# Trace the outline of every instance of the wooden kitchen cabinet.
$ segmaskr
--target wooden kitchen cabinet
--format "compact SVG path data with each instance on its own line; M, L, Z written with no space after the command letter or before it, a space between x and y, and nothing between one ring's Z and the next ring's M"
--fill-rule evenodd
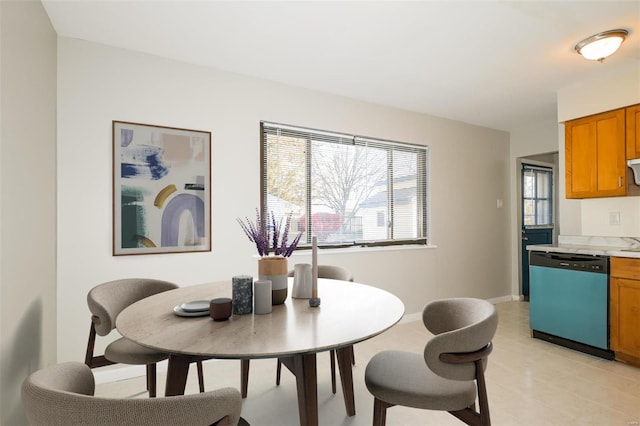
M610 347L615 353L616 359L640 367L640 259L616 257L610 257Z
M636 105L631 107L626 108L626 159L633 159L640 158L640 105Z
M584 198L622 196L627 194L627 179L625 123L625 109L620 109L565 122L566 198Z

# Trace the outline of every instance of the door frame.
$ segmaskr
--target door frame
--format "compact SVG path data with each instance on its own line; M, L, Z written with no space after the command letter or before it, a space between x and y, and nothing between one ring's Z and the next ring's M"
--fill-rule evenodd
M518 251L517 259L518 267L518 281L519 299L523 300L523 271L522 258L521 254L523 249L522 231L523 227L522 212L522 164L530 164L536 166L548 167L552 169L553 175L553 206L554 204L553 218L554 226L552 232L553 239L553 244L557 244L557 239L559 232L559 214L558 210L559 202L559 192L558 188L559 180L558 174L559 152L552 152L526 156L516 158L516 221L516 235ZM552 156L556 162L539 161L541 157Z

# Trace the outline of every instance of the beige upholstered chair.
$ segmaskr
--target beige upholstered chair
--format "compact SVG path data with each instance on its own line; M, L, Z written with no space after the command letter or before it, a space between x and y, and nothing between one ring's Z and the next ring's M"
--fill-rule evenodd
M137 365L146 365L147 373L147 388L150 397L156 397L156 363L168 358L168 354L160 352L144 347L124 338L119 338L108 345L105 350L104 355L94 356L94 351L96 335L107 336L115 327L117 315L126 307L142 299L158 293L179 288L176 284L160 280L139 278L114 280L94 287L88 294L87 299L89 309L92 314L90 331L85 359L85 364L91 368L95 368L117 363ZM200 392L204 392L202 361L197 362Z
M67 362L48 367L33 373L25 379L22 388L22 401L29 423L33 425L62 426L80 425L85 426L96 426L129 425L134 426L157 425L235 425L239 423L242 399L239 390L232 388L224 388L204 393L163 398L133 398L121 399L94 397L95 383L93 375L89 367L79 362Z
M394 351L384 351L377 354L369 361L365 371L366 386L374 397L374 425L385 425L387 408L398 405L424 409L447 411L469 425L490 425L490 420L484 375L487 364L487 358L492 349L491 343L498 324L498 316L494 306L487 301L469 298L456 298L433 301L423 309L423 321L426 327L434 336L427 342L423 354ZM475 410L476 397L479 403L479 411Z

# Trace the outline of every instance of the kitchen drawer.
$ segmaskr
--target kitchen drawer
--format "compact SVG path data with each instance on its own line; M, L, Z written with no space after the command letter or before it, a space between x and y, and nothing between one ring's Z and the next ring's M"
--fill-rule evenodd
M610 260L610 274L612 277L616 277L636 280L640 280L640 259L631 258L611 257Z

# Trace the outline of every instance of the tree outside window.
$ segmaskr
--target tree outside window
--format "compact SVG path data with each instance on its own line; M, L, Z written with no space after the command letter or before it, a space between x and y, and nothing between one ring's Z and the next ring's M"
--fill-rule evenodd
M332 245L420 243L425 244L427 239L427 147L373 139L262 122L263 183L262 188L262 210L282 216L291 212L299 230L304 232L302 245L310 243L312 236L317 236L321 244Z

